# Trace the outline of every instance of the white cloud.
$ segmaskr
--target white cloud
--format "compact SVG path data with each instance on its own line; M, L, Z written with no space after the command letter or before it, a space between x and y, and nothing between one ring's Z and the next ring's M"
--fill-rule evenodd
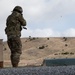
M63 32L63 36L66 36L69 37L67 36L71 37L75 37L75 28L71 28Z
M24 8L26 8L24 12L27 13L25 14L30 16L27 16L31 18L29 19L34 21L35 19L35 21L38 20L36 21L41 20L46 20L44 21L49 20L53 20L59 18L59 16L64 16L68 14L68 15L74 13L75 13L75 7L74 9L75 5L75 0L51 0L47 2L45 1L47 0L38 0L32 1L34 0L30 0L30 2L27 0L26 2L28 5Z
M23 30L22 33L22 37L30 37L28 36L37 37L60 37L60 33L53 30L49 28L45 29L39 29L33 30L29 29L26 31Z
M16 0L18 1L13 0L9 1L11 0L5 1L6 0L1 0L0 3L0 9L2 9L1 13L0 14L3 15L1 14L5 15L5 13L12 11L13 8L17 5L19 5L23 7L24 12L24 16L29 20L34 20L32 21L37 20L37 21L40 20L51 20L56 18L57 20L58 16L62 15L62 16L66 14L70 14L75 13L75 7L74 9L75 5L75 0L47 0L49 1L45 0L24 0L26 1L22 0Z
M63 32L54 31L53 29L48 28L46 29L39 29L31 30L33 29L23 30L22 33L22 37L30 37L28 36L37 37L75 37L75 29L73 28L67 30ZM6 40L6 35L2 34L1 33L0 31L0 39L2 39Z
M23 30L22 33L22 37L30 37L28 36L37 37L75 37L75 29L73 28L71 28L63 32L54 31L53 29L48 28L46 29L38 29L34 30L28 29L27 31Z
M2 11L0 13L3 17L3 15L8 15L10 11L12 11L13 8L17 5L18 5L22 6L24 11L24 15L28 22L30 21L34 22L34 20L37 21L37 22L42 20L43 22L43 20L48 21L46 20L51 20L59 18L59 16L64 16L66 14L70 14L75 13L75 7L74 9L75 5L75 0L47 0L49 1L45 0L24 0L26 1L22 0L16 0L18 1L13 0L9 1L11 0L5 1L6 0L1 0L0 3L0 9L2 9Z

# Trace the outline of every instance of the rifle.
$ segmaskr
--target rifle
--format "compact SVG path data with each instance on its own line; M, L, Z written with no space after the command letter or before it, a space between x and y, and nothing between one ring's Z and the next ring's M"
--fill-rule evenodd
M28 29L24 26L20 26L20 32L22 29L26 29L26 30Z
M27 30L28 29L24 26L22 26L22 28Z

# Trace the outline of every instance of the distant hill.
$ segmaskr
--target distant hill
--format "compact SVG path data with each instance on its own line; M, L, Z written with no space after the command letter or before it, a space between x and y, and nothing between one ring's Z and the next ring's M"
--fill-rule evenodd
M19 65L23 66L28 65L41 65L43 60L43 59L48 58L52 59L61 58L75 58L75 37L52 37L42 38L36 37L38 38L32 37L28 37L30 38L23 38L21 39L22 43L22 51L21 60ZM5 66L9 66L10 64L10 51L8 47L7 42L4 42L4 60Z

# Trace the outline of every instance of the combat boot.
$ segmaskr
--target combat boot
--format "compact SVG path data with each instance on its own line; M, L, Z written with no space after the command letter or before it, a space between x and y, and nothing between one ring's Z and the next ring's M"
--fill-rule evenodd
M18 67L18 63L12 63L13 68L14 67Z

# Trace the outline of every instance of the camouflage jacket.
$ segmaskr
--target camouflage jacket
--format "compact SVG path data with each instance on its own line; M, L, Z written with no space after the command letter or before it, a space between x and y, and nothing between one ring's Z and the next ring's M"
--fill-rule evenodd
M22 14L19 13L15 11L16 12L12 12L12 14L8 16L7 21L6 19L6 24L5 33L6 33L8 37L17 36L21 36L21 34L22 26L26 26L26 21L23 17Z

